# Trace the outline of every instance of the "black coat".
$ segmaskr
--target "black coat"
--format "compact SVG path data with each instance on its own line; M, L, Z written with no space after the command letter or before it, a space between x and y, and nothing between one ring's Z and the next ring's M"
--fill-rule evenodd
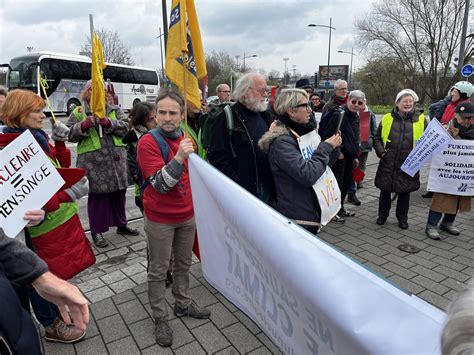
M332 146L322 141L313 154L311 159L307 161L304 160L295 137L291 134L285 126L278 126L273 130L265 134L258 143L263 150L268 152L270 164L274 177L276 189L276 209L285 216L291 219L315 222L319 223L321 211L316 194L312 186L319 179L326 169L328 165L330 153L333 151Z
M409 113L406 118L402 118L394 108L391 114L394 118L389 135L389 141L384 147L381 135L382 129L382 121L378 126L376 135L374 141L375 152L380 159L375 179L375 186L383 191L399 193L405 193L418 190L420 186L419 173L411 177L400 169L401 166L413 149L413 122L416 122L420 119L424 119L424 115L416 113Z
M259 177L258 169L263 169L267 172L267 176L272 176L268 162L265 158L264 167L257 167L257 141L252 140L246 122L247 118L245 113L247 109L242 104L238 102L232 106L232 110L234 122L234 128L230 137L227 128L227 124L224 111L216 121L214 125L208 153L208 159L211 164L223 173L248 191L255 195L257 192L257 187L259 183L264 182ZM273 120L268 111L260 113L268 128ZM235 155L234 157L231 147L231 141ZM272 177L268 184L273 185Z

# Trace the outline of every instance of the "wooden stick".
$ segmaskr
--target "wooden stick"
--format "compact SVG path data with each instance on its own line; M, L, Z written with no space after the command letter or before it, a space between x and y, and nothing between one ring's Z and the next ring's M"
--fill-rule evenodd
M184 106L184 125L185 123L184 137L186 138L188 137L187 128L188 121L187 120L187 59L186 52L182 51L183 71L183 86Z

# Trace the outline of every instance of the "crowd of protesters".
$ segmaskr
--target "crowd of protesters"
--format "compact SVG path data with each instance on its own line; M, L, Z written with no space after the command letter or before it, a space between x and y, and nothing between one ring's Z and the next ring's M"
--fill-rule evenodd
M412 89L403 89L395 96L393 109L384 115L378 125L368 106L365 94L359 90L349 91L347 81L336 80L333 94L326 103L313 91L308 79L301 79L294 88L282 87L270 98L265 76L249 72L238 80L231 95L229 86L223 83L217 87L218 99L207 106L205 102L198 108L174 91L162 88L154 104L139 103L125 116L110 91L103 90L107 103L105 117L93 117L90 106L92 86L89 80L81 94L82 104L71 113L66 125L58 121L53 122L51 138L43 129L45 103L37 94L19 89L7 94L0 90L2 128L0 133L0 150L26 130L30 131L55 167L59 169L71 166L71 156L65 142L77 143L77 167L84 168L87 174L69 188L56 192L42 210L30 211L25 218L31 221L23 232L27 246L36 254L28 254L36 271L25 281L20 282L4 266L0 268L0 287L13 299L7 278L11 281L25 311L29 312L30 301L37 319L45 327L45 340L66 343L78 342L85 336L87 314L72 325L62 315L62 304L35 288L24 286L49 270L64 281L70 279L94 263L95 255L77 214L77 199L88 195L88 214L93 245L101 249L109 244L102 234L115 225L117 234L136 236L139 232L129 227L125 212L126 188L135 183L135 203L144 216L144 228L148 243L148 290L157 343L165 348L173 344L173 333L165 300L165 287L171 283L175 302L173 312L178 317L209 318L210 310L199 306L189 295L189 275L196 230L188 166L188 155L195 152L256 197L317 236L321 229L321 206L312 187L329 167L333 172L341 193L341 208L332 220L337 224L358 214L346 208L345 199L357 207L362 204L356 195L357 189L363 188L363 177L369 152L374 148L379 161L374 185L380 190L378 216L374 216L374 224L384 225L388 220L393 194L397 196L395 216L401 229L408 229L410 193L420 188L419 173L412 177L401 170L401 166L425 130L429 119L417 108L418 96ZM472 83L458 82L450 91L450 96L430 107L431 118L439 119L455 139L474 139L474 107L469 98L474 92ZM434 192L425 233L430 239L440 239L438 229L457 236L460 232L453 224L457 213L469 211L471 198ZM308 158L302 155L298 140L307 133L317 136L320 143ZM84 312L82 300L76 289L72 288L64 295L74 311L74 303ZM213 113L215 120L207 147L201 140L201 133ZM24 341L5 334L14 350L23 351ZM22 312L17 321L20 327L25 320ZM36 343L29 348L29 353L36 353ZM0 328L7 321L0 315ZM184 123L186 105L188 121ZM0 234L0 247L4 238Z

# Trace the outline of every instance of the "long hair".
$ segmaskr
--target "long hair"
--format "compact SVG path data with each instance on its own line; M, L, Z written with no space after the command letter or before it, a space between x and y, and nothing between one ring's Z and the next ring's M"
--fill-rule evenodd
M33 110L38 109L43 109L46 105L43 99L36 94L30 91L18 89L10 92L7 97L1 111L0 116L3 121L8 127L15 128L23 127L24 121Z
M245 101L245 96L247 92L251 89L254 83L254 80L259 77L262 77L262 75L257 73L248 73L242 76L236 83L233 93L233 97L236 101L241 102L241 103Z

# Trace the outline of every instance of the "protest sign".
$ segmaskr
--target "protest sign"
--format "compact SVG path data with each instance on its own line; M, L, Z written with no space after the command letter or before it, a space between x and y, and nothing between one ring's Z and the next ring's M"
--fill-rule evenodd
M430 170L427 189L430 191L446 193L454 195L469 196L474 196L474 141L470 140L454 140L439 154L433 157Z
M22 218L27 210L40 209L64 183L64 181L41 148L29 130L26 131L0 151L0 226L8 237L14 238L28 222Z
M285 354L440 354L439 339L446 314L417 297L404 292L376 275L278 213L194 154L189 159L190 178L200 247L202 272L207 281L235 305L249 316Z
M416 146L410 153L402 165L400 169L412 177L422 168L424 164L430 161L433 156L442 150L448 145L452 138L438 120L433 119L428 125L420 139L416 144Z
M321 225L325 225L337 214L341 207L341 194L335 177L331 169L327 167L324 173L316 182L313 186L315 192L321 209ZM298 138L298 142L300 150L304 159L307 160L311 159L313 153L317 148L321 141L320 137L315 130Z

